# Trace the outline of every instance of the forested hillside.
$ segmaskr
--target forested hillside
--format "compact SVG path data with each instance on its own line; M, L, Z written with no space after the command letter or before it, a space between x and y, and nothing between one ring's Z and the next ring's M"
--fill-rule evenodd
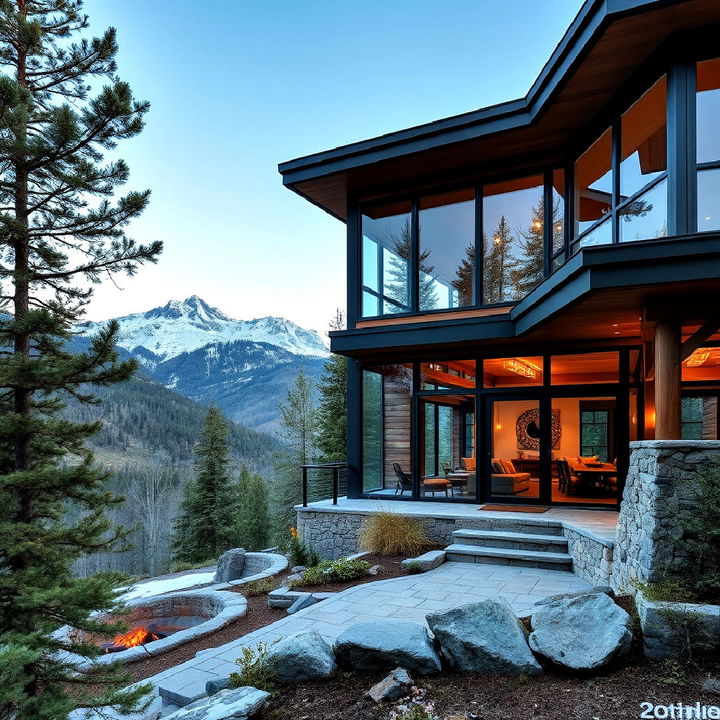
M98 406L71 401L63 414L74 422L91 422L100 418L104 426L90 441L98 464L113 472L109 488L126 498L123 504L113 507L109 514L115 524L134 529L129 539L133 547L128 552L112 554L99 553L83 559L75 568L79 574L88 575L101 570L114 569L137 575L161 572L168 568L171 556L170 545L173 523L178 513L183 487L193 471L194 451L208 407L168 389L139 372L129 381L106 387L83 388L100 400ZM280 446L276 437L230 422L228 437L233 476L239 480L240 468L245 465L265 478L269 473ZM72 341L73 350L79 351L89 342L84 337Z
M118 458L123 464L136 463L151 459L153 463L184 464L191 460L206 408L199 404L141 375L137 375L131 381L106 388L94 388L90 391L102 402L99 406L81 404L74 401L67 409L65 414L74 421L89 422L101 417L104 428L90 440L100 459ZM259 469L272 460L271 456L278 443L273 436L252 430L231 422L230 444L233 457Z

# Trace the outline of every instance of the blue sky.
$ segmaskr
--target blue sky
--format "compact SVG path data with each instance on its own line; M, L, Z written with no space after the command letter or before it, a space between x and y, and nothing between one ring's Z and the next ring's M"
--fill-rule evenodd
M130 188L152 188L151 207L132 225L130 234L140 241L165 240L166 249L158 265L142 269L134 279L120 279L121 292L108 282L99 288L87 314L93 320L139 311L196 293L236 318L280 315L323 332L336 307L345 307L345 226L283 187L277 168L278 162L524 95L582 4L580 0L368 0L204 0L90 0L85 6L97 34L111 24L119 30L119 76L130 82L136 95L153 103L144 133L118 148L131 167Z

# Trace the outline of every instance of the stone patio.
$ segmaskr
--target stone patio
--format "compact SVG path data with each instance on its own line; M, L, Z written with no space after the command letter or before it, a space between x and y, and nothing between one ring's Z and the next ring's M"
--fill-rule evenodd
M201 652L194 658L147 680L160 689L166 701L183 704L203 696L207 680L225 677L237 668L234 662L243 646L272 641L300 630L315 629L331 643L349 623L387 618L424 623L425 615L432 611L496 596L505 597L519 616L528 615L535 602L549 595L586 589L591 586L572 572L519 567L458 563L450 562L423 574L373 582L352 588L227 644Z

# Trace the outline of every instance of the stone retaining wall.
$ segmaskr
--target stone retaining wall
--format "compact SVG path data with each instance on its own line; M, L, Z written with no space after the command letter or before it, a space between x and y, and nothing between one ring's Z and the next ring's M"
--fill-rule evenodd
M568 540L568 551L573 559L573 571L581 578L592 585L601 586L610 585L613 563L614 545L612 541L604 540L596 537L583 530L564 524L563 534Z
M698 474L720 470L720 441L657 440L631 442L631 459L617 527L612 582L613 586L622 591L633 591L636 582L657 582L664 578L666 569L684 567L686 558L677 540L680 533L676 520L678 513L691 513L696 504L695 483Z
M430 541L445 546L453 542L453 531L460 528L469 529L502 530L533 534L554 534L568 538L569 552L573 558L574 569L578 576L594 585L609 585L613 554L613 542L574 527L563 521L535 518L511 518L483 517L481 513L475 518L453 518L426 516L408 513L422 524ZM359 536L363 520L370 515L371 511L323 510L297 508L297 526L300 535L308 545L313 547L321 559L333 559L359 551Z

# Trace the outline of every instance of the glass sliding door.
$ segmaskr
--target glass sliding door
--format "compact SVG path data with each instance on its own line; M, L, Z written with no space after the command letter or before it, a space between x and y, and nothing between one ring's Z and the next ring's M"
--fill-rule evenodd
M614 505L618 497L618 431L620 422L632 421L632 410L625 419L618 414L618 397L613 396L553 397L552 402L553 415L558 424L557 441L552 450L552 502Z
M488 399L486 410L486 431L488 454L485 464L487 494L490 500L496 502L537 502L545 493L541 493L542 457L541 407L539 399L527 399L520 396L510 399Z
M433 395L419 397L420 459L419 497L441 500L473 500L476 496L475 442L474 438L475 418L475 397L469 394Z

